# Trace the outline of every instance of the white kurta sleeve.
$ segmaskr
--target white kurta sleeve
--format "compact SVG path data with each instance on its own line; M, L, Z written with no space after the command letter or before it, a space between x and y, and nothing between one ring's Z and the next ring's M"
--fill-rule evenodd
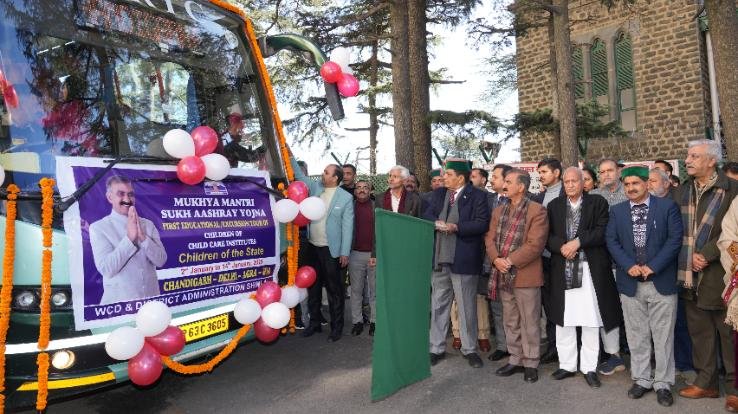
M90 242L93 253L93 257L96 268L105 278L109 278L113 277L119 273L137 251L138 249L127 237L123 237L117 244L113 243L111 237L116 238L114 231L106 232L107 227L104 219L90 225Z

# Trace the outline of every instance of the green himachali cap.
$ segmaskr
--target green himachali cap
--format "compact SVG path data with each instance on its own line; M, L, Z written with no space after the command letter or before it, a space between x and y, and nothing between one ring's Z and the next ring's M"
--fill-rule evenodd
M448 159L445 164L445 169L451 169L458 173L469 172L471 171L470 164L468 160L460 159Z
M435 169L430 172L430 178L437 177L441 176L441 169Z
M633 165L623 169L621 175L621 179L625 179L627 177L631 176L635 176L640 178L645 181L648 181L649 177L649 171L648 167L641 165Z

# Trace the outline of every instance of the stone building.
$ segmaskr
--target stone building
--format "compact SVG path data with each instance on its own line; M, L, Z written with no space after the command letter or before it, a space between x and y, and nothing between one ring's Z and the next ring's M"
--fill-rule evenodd
M607 108L609 114L604 121L616 120L629 135L625 138L609 138L590 140L586 160L596 160L605 156L620 158L625 160L682 159L686 154L688 140L711 137L714 123L713 116L705 25L696 16L700 9L699 0L652 0L627 7L618 5L609 11L596 0L571 0L570 4L571 36L576 98L578 102L595 101ZM528 112L553 107L548 34L544 19L543 27L530 30L526 35L516 38L520 112ZM523 161L536 161L553 154L556 143L550 135L528 135L521 137L521 157Z

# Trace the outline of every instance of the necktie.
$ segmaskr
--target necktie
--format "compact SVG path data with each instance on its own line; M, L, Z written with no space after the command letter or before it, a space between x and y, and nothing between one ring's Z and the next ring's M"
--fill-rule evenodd
M449 206L453 206L455 202L455 199L456 191L452 191L450 194L449 201Z

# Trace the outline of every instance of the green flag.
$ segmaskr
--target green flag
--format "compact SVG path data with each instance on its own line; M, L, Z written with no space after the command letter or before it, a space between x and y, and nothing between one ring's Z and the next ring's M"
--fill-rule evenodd
M375 227L377 259L376 278L376 330L373 343L372 364L372 385L371 396L373 401L387 397L403 387L426 378L430 376L429 347L430 286L434 233L433 223L413 217L378 209L375 212Z

